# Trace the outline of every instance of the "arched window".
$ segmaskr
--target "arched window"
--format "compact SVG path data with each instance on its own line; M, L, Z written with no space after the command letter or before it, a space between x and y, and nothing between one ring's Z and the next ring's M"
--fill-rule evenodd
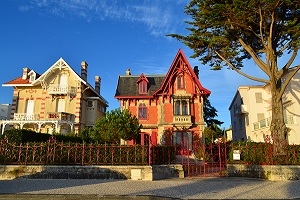
M177 76L177 89L184 89L184 76L181 74Z

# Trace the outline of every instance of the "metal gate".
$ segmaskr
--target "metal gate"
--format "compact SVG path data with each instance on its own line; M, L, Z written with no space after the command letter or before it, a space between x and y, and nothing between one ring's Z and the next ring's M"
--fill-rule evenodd
M214 143L206 145L200 142L197 144L193 144L190 148L186 145L181 145L177 151L178 152L176 158L177 163L181 163L184 169L185 177L200 176L206 177L219 176L225 176L226 174L227 154L227 150L226 143L220 142ZM186 155L180 152L191 152Z

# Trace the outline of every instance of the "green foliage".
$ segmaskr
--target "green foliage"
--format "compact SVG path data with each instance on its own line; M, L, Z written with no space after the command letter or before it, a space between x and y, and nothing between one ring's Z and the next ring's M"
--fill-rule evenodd
M5 136L7 138L9 142L17 144L31 142L45 142L49 140L49 139L52 135L50 134L38 133L34 131L25 129L10 129L3 132L5 133L1 136L2 140ZM55 134L55 138L57 141L72 142L82 142L82 139L73 135L69 135Z
M128 140L135 139L137 138L140 132L141 126L136 116L131 115L130 111L125 109L125 110L116 109L106 113L106 116L98 119L95 126L94 130L92 133L92 137L94 140L118 144L120 141L120 139Z
M243 142L242 142L234 142L228 149L228 158L229 163L241 163L252 164L265 165L263 164L272 165L299 165L300 163L300 145L285 145L284 148L285 152L286 150L286 155L282 156L283 155L273 155L273 148L275 147L274 144L270 143ZM240 150L241 155L241 159L242 160L238 161L233 160L233 150Z
M203 109L204 115L204 120L207 126L209 127L213 125L221 125L225 122L222 122L214 118L218 116L217 114L217 110L211 105L209 100L206 98L204 101L204 105Z
M216 124L212 124L212 125L205 127L204 131L205 143L205 144L209 144L214 142L216 139L224 137L223 136L223 132Z

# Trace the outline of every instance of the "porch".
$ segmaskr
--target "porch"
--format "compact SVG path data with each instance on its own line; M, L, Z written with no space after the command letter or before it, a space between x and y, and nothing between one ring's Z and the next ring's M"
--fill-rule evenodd
M31 129L40 133L43 128L50 132L56 131L57 132L63 133L69 130L69 131L73 132L74 130L75 119L75 115L70 113L62 112L48 112L45 118L41 118L39 114L35 113L14 113L14 118L9 120L1 120L0 122L1 130L1 134L3 134L7 125L11 125L17 128L21 129L26 128ZM68 128L64 127L68 125Z

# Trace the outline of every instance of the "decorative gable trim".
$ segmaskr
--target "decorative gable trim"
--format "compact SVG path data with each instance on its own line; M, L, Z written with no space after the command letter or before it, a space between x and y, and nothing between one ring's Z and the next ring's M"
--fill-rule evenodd
M181 73L183 74L185 73L189 75L195 83L198 89L194 92L203 95L210 95L211 92L207 89L202 86L194 71L192 69L186 57L181 49L179 49L170 67L166 76L158 90L154 91L154 95L161 95L166 94L166 90L170 87L170 80L176 80L177 76ZM189 73L186 73L185 69L187 69Z

